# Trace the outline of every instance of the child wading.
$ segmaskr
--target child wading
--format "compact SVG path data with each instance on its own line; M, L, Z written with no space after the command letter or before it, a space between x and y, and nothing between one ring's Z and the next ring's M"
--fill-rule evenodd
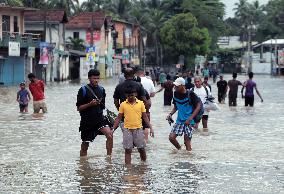
M178 110L178 114L176 122L173 127L169 136L170 141L177 149L181 149L181 147L177 140L177 136L182 136L184 133L184 143L186 147L186 150L190 151L192 150L191 146L192 130L193 129L191 125L195 124L194 120L197 115L198 114L201 107L201 102L199 98L192 91L186 90L185 84L185 80L180 77L175 80L174 84L175 86L175 90L173 100L174 107L173 108L169 115L167 116L167 120L172 120L172 115Z
M125 94L128 99L120 104L118 117L116 119L113 127L115 130L118 126L120 121L124 116L123 138L123 144L125 151L125 164L131 164L131 155L133 147L137 147L140 154L141 161L146 161L146 151L145 149L146 145L144 137L144 133L142 127L142 118L150 128L150 136L154 138L154 133L151 125L146 113L146 111L144 103L136 98L137 92L134 88L130 87L125 90Z
M17 93L17 100L19 103L20 112L28 112L28 104L31 98L30 95L29 91L26 89L25 88L25 83L23 82L21 83L20 84L20 89Z

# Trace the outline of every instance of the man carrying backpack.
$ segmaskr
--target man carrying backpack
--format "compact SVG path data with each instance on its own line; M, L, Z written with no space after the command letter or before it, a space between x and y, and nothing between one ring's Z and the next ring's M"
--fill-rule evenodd
M167 116L167 120L171 121L172 119L172 115L178 110L178 114L176 122L173 127L169 136L170 143L171 142L177 149L181 149L180 143L176 140L177 136L182 136L184 133L184 143L186 147L186 150L191 151L192 149L191 144L192 132L193 128L192 127L195 123L196 116L197 116L199 112L201 107L201 103L200 100L192 91L186 90L185 84L185 80L181 77L180 77L175 80L174 84L175 86L175 90L173 100L174 107L173 108L169 115Z
M202 85L202 81L201 77L197 76L194 78L194 82L195 86L192 90L201 100L203 104L204 105L208 97L212 95L211 94L210 89L206 86ZM205 110L203 115L202 118L203 131L208 131L208 121L209 111L207 110ZM196 127L198 127L198 122L197 125Z
M76 102L77 109L80 113L81 118L79 130L81 133L82 144L81 145L80 156L86 156L89 145L89 142L91 142L95 139L97 135L105 135L107 139L106 142L107 155L111 155L112 151L113 143L113 133L107 121L103 115L103 109L105 109L105 102L106 94L104 88L98 85L100 78L100 71L92 69L88 73L88 78L90 83L80 88L77 95L77 104Z

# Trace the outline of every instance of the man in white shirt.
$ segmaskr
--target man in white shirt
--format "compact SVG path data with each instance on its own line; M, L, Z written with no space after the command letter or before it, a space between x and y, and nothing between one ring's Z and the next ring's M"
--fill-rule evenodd
M203 86L201 77L197 76L194 79L194 81L195 87L192 89L196 95L200 98L203 104L203 107L207 97L211 95L209 87L205 86ZM206 110L204 110L204 115L203 113L202 119L203 131L208 131L208 118L209 112ZM196 127L198 127L198 123L199 124L198 122ZM207 92L206 90L207 88Z
M141 79L141 83L146 91L149 93L150 97L154 97L155 95L155 88L154 84L152 80L147 78L145 75L144 71L142 69L138 69L137 73L136 71L137 77L138 75Z

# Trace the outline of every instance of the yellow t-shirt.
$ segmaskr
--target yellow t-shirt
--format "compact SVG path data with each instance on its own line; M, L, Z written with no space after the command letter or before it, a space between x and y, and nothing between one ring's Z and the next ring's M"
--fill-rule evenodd
M145 112L146 112L145 106L143 102L137 99L136 98L136 102L134 104L130 104L127 100L121 103L119 109L119 113L123 113L125 118L124 119L124 128L133 129L142 128L142 113Z

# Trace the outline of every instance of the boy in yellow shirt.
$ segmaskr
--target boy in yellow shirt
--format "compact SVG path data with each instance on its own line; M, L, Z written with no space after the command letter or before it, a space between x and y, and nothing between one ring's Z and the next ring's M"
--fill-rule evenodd
M150 136L154 138L154 133L151 125L146 113L146 111L144 103L136 98L137 94L135 88L128 87L125 92L127 100L120 104L118 117L116 119L113 128L116 129L119 125L120 120L124 117L124 126L122 130L123 132L123 144L125 151L125 164L131 164L131 155L133 147L136 146L140 154L141 161L146 161L146 149L145 151L146 144L144 138L144 134L142 126L142 118L150 128Z

